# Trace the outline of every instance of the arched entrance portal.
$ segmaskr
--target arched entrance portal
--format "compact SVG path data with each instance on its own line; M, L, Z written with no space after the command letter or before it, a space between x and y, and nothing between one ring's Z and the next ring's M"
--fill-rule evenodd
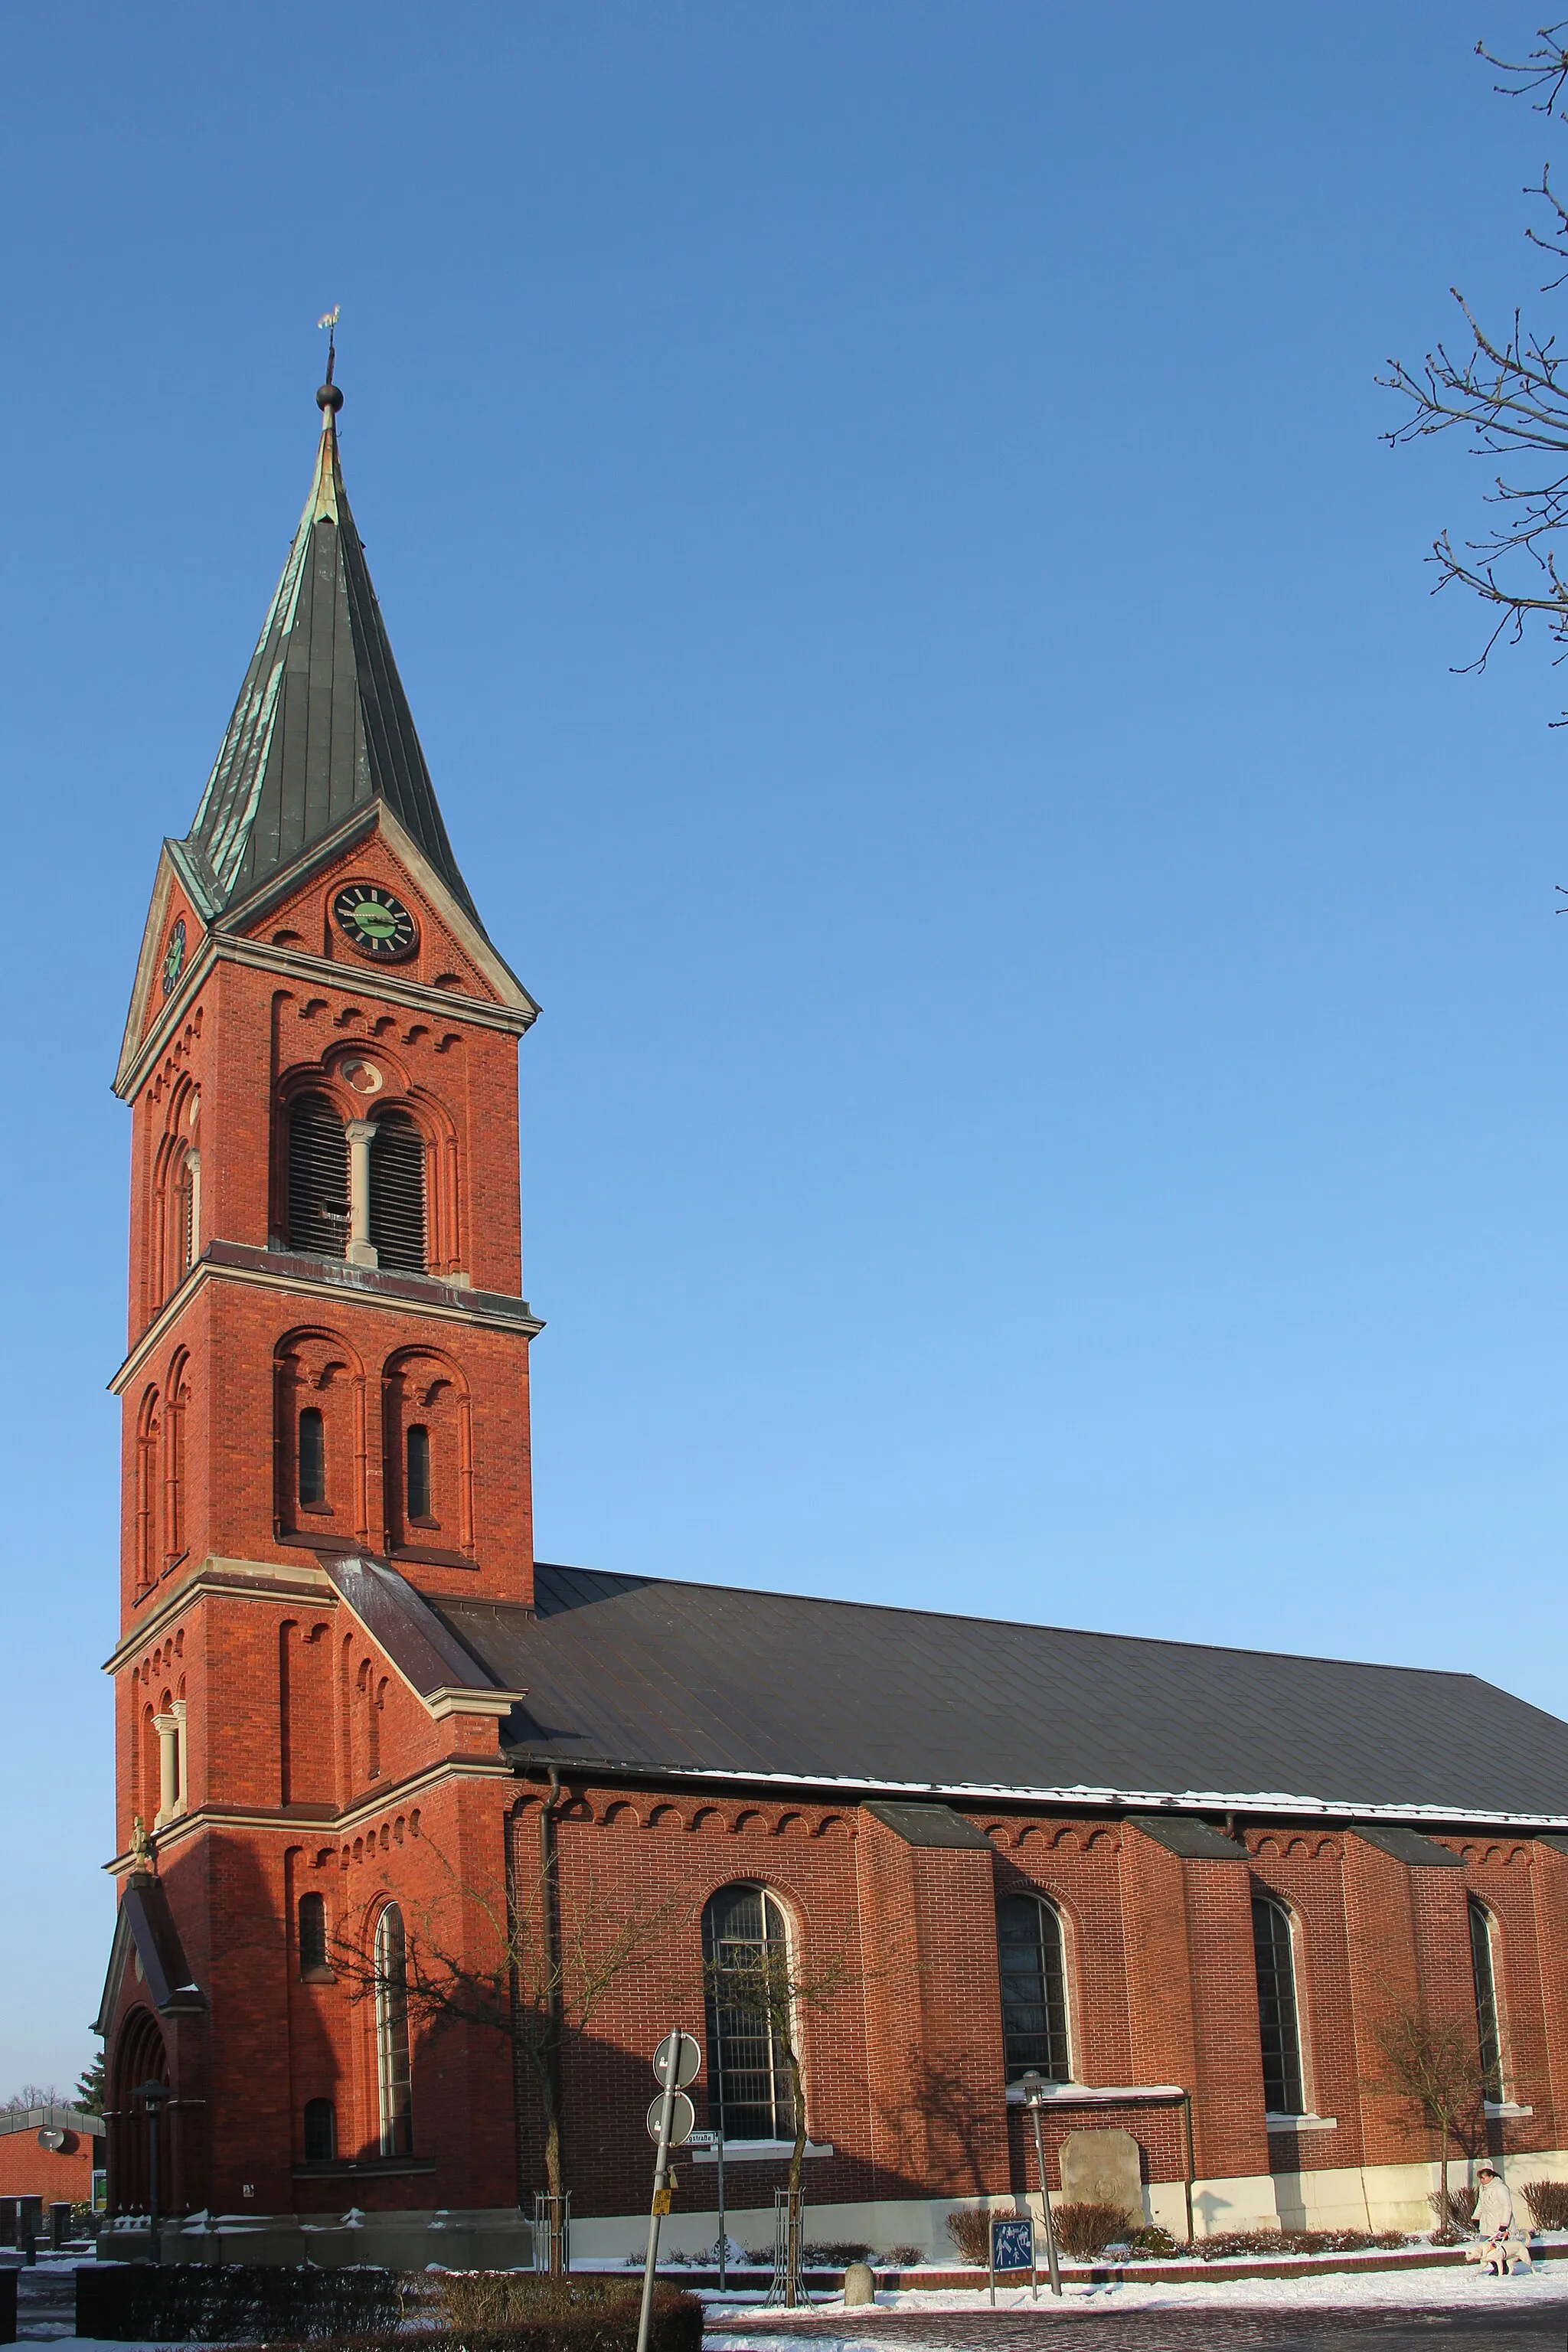
M137 2087L149 2081L170 2084L169 2058L163 2030L151 2011L140 2006L127 2012L117 2038L110 2079L110 2100L106 2109L109 2209L115 2213L144 2213L149 2204L149 2145L145 2103L132 2097ZM168 2209L172 2170L166 2120L159 2126L165 2136L160 2164L160 2202Z

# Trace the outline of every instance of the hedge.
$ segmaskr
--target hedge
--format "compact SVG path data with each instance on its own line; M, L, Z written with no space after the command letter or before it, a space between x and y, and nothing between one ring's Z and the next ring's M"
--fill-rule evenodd
M558 2279L522 2273L401 2273L367 2266L83 2264L76 2273L76 2333L102 2340L267 2344L279 2352L633 2352L637 2326L641 2282L591 2274ZM702 2319L700 2304L679 2290L660 2284L655 2295L650 2352L700 2352ZM473 2324L487 2305L498 2315L490 2324Z

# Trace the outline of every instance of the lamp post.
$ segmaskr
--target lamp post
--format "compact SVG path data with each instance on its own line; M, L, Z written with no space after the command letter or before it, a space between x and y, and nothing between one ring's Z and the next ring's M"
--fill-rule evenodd
M132 2089L132 2098L143 2104L147 2118L149 2161L149 2234L151 2261L156 2265L161 2262L159 2218L159 2123L162 2111L173 2095L168 2084L155 2080L150 2080Z
M1028 2070L1022 2075L1020 2083L1032 2119L1046 2235L1050 2289L1052 2295L1059 2298L1062 2293L1058 2250L1046 2172L1041 2126L1041 2110L1046 2101L1047 2092L1044 2079L1036 2070Z

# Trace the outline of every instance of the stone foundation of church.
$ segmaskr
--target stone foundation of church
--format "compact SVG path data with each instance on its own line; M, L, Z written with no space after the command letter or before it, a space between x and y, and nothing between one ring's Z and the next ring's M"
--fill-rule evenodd
M530 2269L533 2259L532 2230L515 2209L418 2211L331 2217L199 2215L164 2224L159 2251L164 2263L373 2263L392 2268ZM1439 2184L1439 2168L1433 2162L1194 2180L1192 2201L1197 2239L1237 2230L1352 2230L1423 2231L1433 2225L1428 2199ZM1026 2198L912 2199L807 2205L807 2242L864 2243L879 2252L915 2245L928 2260L942 2263L954 2255L946 2218L961 2210L1038 2212L1038 2193ZM571 2250L578 2263L641 2260L648 2224L646 2211L574 2220ZM660 2234L665 2257L700 2257L716 2244L717 2210L673 2213ZM1144 2220L1166 2227L1181 2246L1186 2236L1186 2185L1167 2180L1145 2185ZM730 2240L752 2252L772 2248L773 2208L740 2205L725 2211ZM1568 2179L1568 2149L1497 2159L1516 2192L1525 2179ZM100 2260L144 2260L149 2250L144 2221L110 2221L98 2242ZM1456 2161L1449 2179L1463 2177Z

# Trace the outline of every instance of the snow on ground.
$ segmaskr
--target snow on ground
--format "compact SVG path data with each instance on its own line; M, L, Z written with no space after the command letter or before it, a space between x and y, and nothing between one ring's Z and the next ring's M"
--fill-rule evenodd
M1544 2303L1568 2306L1568 2262L1554 2262L1502 2281L1480 2277L1472 2264L1375 2272L1346 2272L1279 2279L1195 2279L1189 2283L1120 2282L1104 2285L1066 2281L1058 2310L1133 2312L1144 2310L1387 2308L1394 2311L1437 2307L1497 2309ZM973 2315L991 2308L986 2289L903 2291L879 2294L875 2307L847 2310L840 2296L814 2300L815 2315L844 2319L847 2343L864 2324L872 2331L883 2312L963 2312ZM749 2352L763 2326L784 2338L797 2314L742 2304L709 2291L701 2296L708 2309L704 2352ZM996 2311L1030 2308L1029 2288L997 2286ZM1049 2309L1053 2301L1042 2279L1037 2305ZM725 2321L744 2321L744 2332L726 2335Z

